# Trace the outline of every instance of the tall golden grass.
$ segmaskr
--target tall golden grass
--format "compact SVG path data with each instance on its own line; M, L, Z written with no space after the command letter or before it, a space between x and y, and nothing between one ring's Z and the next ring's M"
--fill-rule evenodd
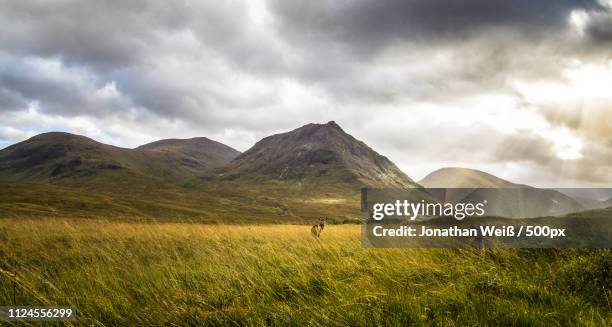
M52 305L73 306L77 311L76 325L277 325L350 326L379 325L568 325L609 326L612 322L610 302L610 250L499 250L367 249L360 246L360 227L356 225L328 225L319 239L311 237L309 225L211 225L184 223L126 223L97 220L45 219L2 219L0 223L0 305Z

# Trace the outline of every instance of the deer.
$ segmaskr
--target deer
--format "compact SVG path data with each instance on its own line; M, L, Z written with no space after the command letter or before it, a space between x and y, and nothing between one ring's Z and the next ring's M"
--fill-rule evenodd
M323 218L321 219L320 219L319 223L315 224L311 226L311 231L312 235L319 238L326 224L327 220L327 218Z

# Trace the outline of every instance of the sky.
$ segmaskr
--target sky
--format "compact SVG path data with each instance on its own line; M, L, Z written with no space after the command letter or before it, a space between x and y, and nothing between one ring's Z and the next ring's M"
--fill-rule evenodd
M521 0L509 1L487 0L462 1L448 0L399 1L332 0L156 1L6 1L0 3L0 149L46 131L64 131L85 135L102 142L130 148L159 139L205 136L243 151L265 136L290 130L309 123L337 122L343 129L395 162L402 170L416 181L437 168L457 166L480 169L515 182L548 187L612 186L612 0L574 1Z

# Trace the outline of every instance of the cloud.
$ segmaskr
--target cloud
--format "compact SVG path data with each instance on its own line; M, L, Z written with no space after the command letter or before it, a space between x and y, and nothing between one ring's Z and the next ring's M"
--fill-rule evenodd
M601 5L605 10L593 13L584 16L584 28L589 36L597 43L602 43L608 45L612 42L612 15L610 15L610 11L612 8L612 2L608 1L601 1Z
M610 2L573 0L553 1L442 1L327 1L235 0L219 3L208 1L117 1L105 2L64 0L60 1L12 1L0 3L0 117L3 145L19 141L32 133L57 129L85 134L105 142L131 147L160 138L206 136L244 150L262 137L313 122L337 121L347 130L392 159L417 178L444 165L464 165L487 170L521 182L554 183L560 175L587 183L612 181L612 176L602 163L612 154L610 98L606 87L612 79L610 68L610 23L612 19Z
M104 114L104 112L121 110L129 104L118 93L115 88L115 94L103 95L99 92L109 85L114 85L114 81L105 85L98 76L85 69L79 68L71 68L64 66L61 61L54 59L32 58L0 58L0 67L4 67L0 74L0 88L9 96L5 98L13 104L0 107L0 111L7 110L24 110L33 102L37 102L47 112L71 115L78 114Z
M389 1L332 1L326 0L302 2L282 1L273 1L272 8L293 37L300 35L300 42L312 42L315 47L324 39L336 39L365 51L376 51L385 46L391 46L399 42L415 43L420 42L428 43L450 41L458 42L475 35L492 31L497 32L505 30L528 34L530 38L546 37L546 34L564 28L568 14L574 10L604 10L603 6L597 2L576 0L560 1L542 1L522 0L509 2L501 0L477 0L460 2L448 0L412 1L393 0Z
M609 57L609 48L591 37L583 35L575 35L570 17L577 12L584 13L589 23L592 17L611 17L609 7L597 1L500 1L480 0L464 2L436 0L430 1L322 1L294 2L288 1L271 1L270 8L279 31L278 37L298 52L301 60L292 63L290 73L307 83L318 83L339 101L356 103L400 101L402 97L427 101L451 101L468 93L498 92L501 88L513 93L511 82L515 79L560 79L560 67L566 66L568 58L583 57L595 61Z

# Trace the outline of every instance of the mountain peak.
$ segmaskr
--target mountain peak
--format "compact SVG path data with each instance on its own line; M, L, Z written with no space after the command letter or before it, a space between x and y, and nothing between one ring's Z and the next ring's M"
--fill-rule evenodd
M52 131L53 132L47 132L43 133L33 136L24 142L72 142L95 143L100 143L85 136L66 132Z
M329 127L336 128L342 130L342 129L336 122L332 120L333 121L330 121L326 124L325 125Z
M253 147L236 158L225 171L230 175L239 176L246 173L256 173L280 180L315 180L319 182L334 180L349 183L356 183L367 186L394 187L413 187L417 185L389 160L341 129L333 120L325 124L309 124L288 132L269 136L256 143Z
M325 129L336 130L344 132L344 130L334 121L330 121L326 123L311 123L304 125L289 132L288 133L304 129Z

